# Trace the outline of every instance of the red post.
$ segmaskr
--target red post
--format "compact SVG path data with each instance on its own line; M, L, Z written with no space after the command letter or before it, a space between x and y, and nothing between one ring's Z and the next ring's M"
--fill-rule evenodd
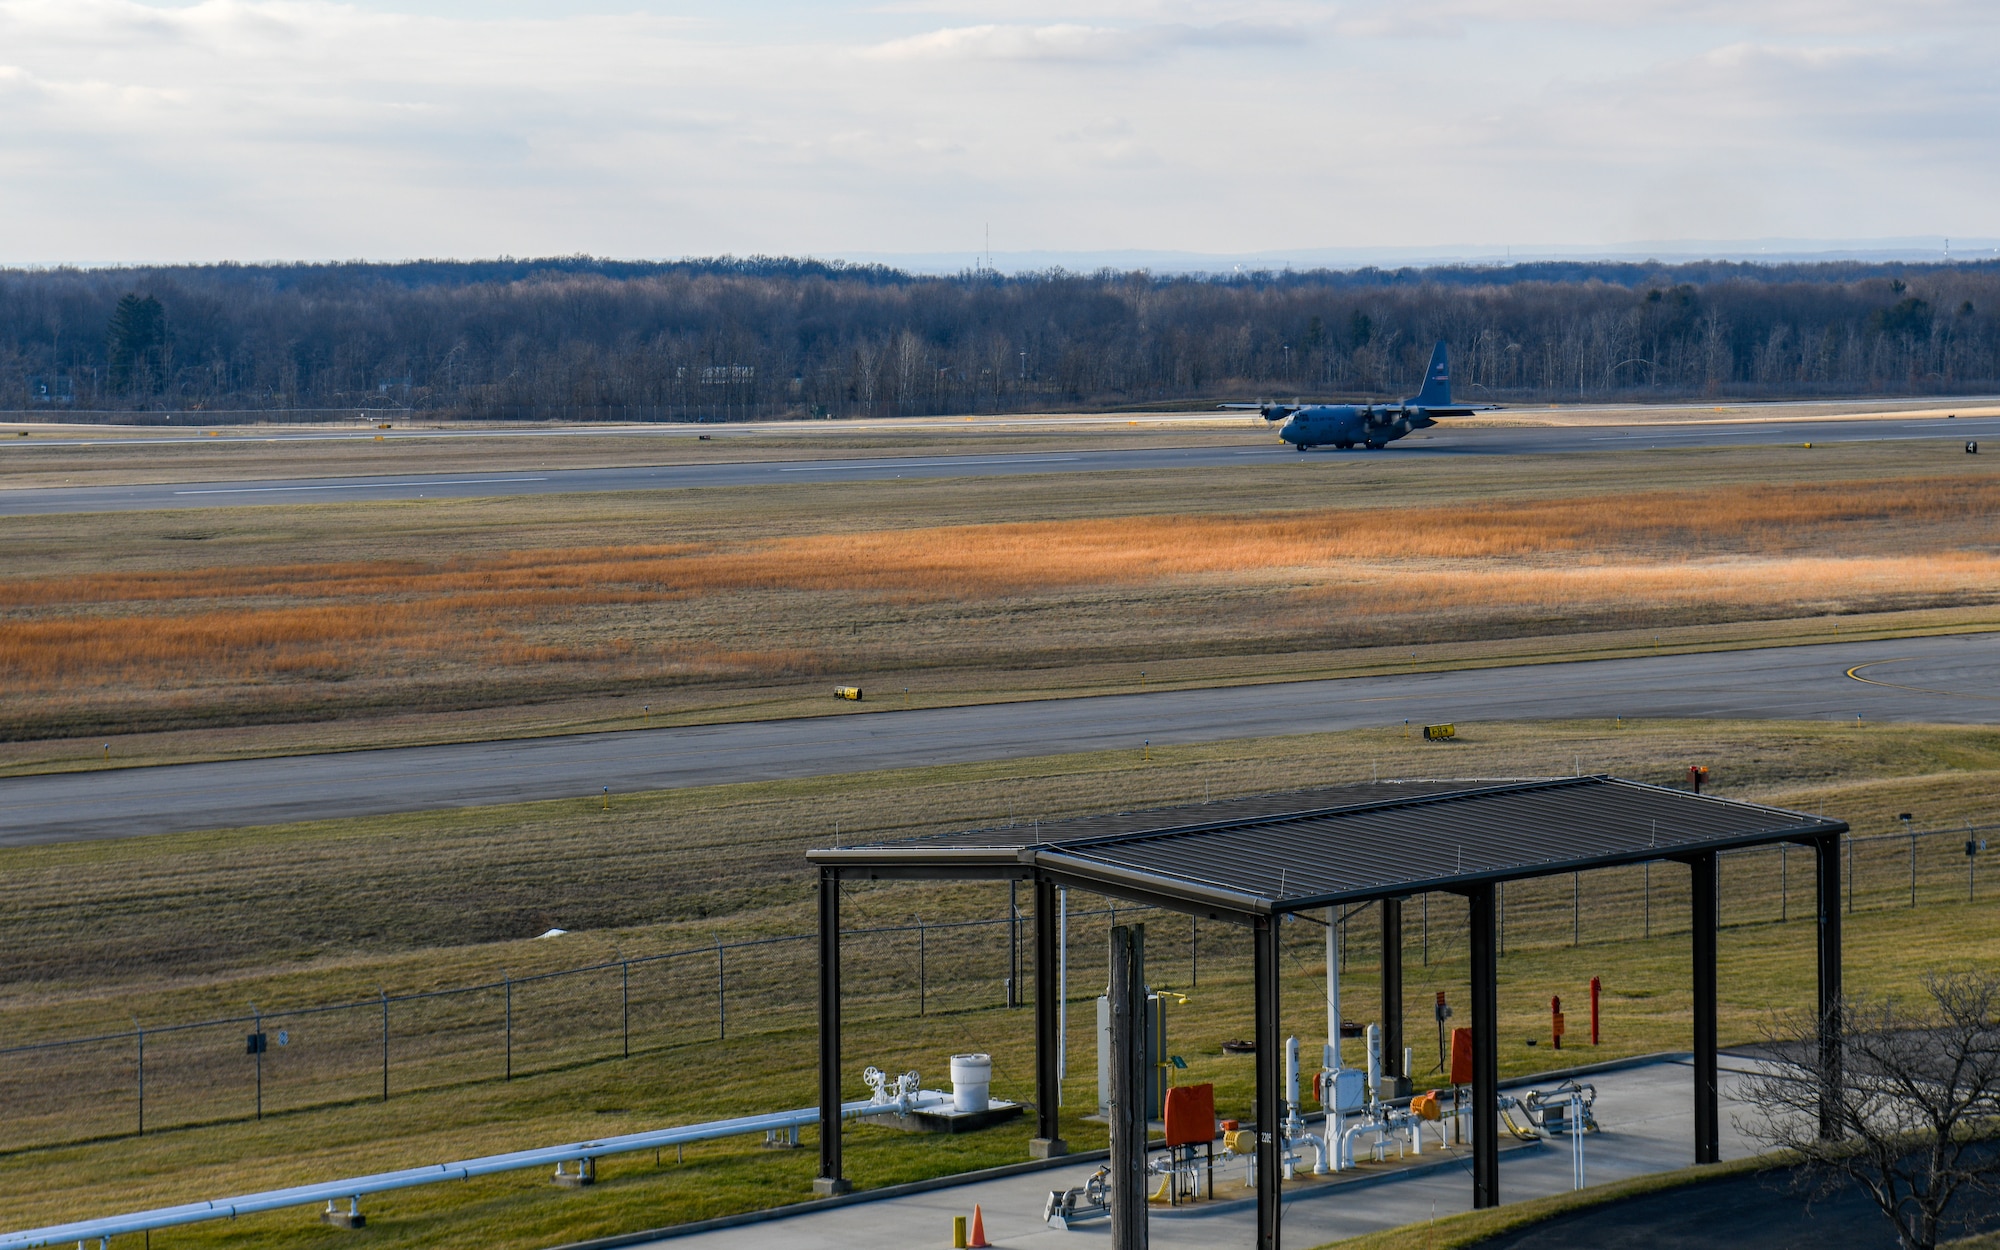
M1561 1000L1559 996L1552 996L1550 1003L1552 1022L1553 1049L1560 1050L1562 1046L1562 1039L1565 1029L1565 1022L1561 1007Z
M1598 1046L1600 1037L1599 1024L1599 1008L1601 984L1598 977L1593 976L1590 981L1590 1023L1591 1045Z

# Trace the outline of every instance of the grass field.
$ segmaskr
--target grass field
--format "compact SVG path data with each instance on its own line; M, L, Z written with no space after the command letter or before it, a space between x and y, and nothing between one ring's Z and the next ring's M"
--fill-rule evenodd
M2000 627L2000 484L1952 443L1407 461L1359 458L1230 472L1172 472L0 519L0 773L827 711L832 681L860 681L874 705L929 704ZM706 963L645 963L622 984L605 974L535 981L536 974L811 929L807 846L1385 776L1523 776L1598 770L1669 783L1700 761L1723 793L1837 814L1868 834L1999 817L2000 733L1978 728L1630 722L1461 727L1462 742L1432 747L1387 730L1018 761L0 851L0 1046L148 1028L148 1134L139 1139L125 1042L0 1059L0 1227L25 1224L811 1102L811 948L773 945L732 957L726 1039ZM596 1190L569 1194L528 1173L384 1198L361 1234L322 1229L303 1210L154 1235L162 1246L352 1244L526 1247L792 1201L804 1194L812 1155L730 1141L669 1158L607 1159ZM1546 1000L1604 978L1608 1057L1687 1046L1686 870L1660 866L1510 888L1502 969L1503 1071L1546 1069ZM1002 1007L1007 960L996 929L930 929L922 957L907 932L851 940L848 1067L918 1068L940 1085L948 1053L990 1049L1001 1096L1030 1097L1031 1012ZM1964 857L1939 837L1915 858L1926 944L1912 948L1902 844L1865 842L1848 942L1850 988L1897 993L1923 970L2000 956L2000 879L1966 886ZM1807 869L1764 854L1724 866L1724 1039L1747 1040L1812 994L1812 932L1797 906ZM1214 1080L1226 1114L1248 1112L1251 1072L1219 1045L1250 1030L1247 944L1241 934L1147 913L1153 981L1191 994L1171 1026L1191 1080ZM288 1018L298 1043L272 1054L263 1120L254 1122L239 1026L172 1035L170 1024L506 981L514 1022L505 1053L494 991L396 1004L391 1098L382 1102L371 1010ZM386 442L304 453L218 439L161 461L170 476L350 471L379 450L393 467L465 468L476 447ZM871 1186L1022 1158L1028 1129L1020 1124L943 1143L858 1127L850 1173ZM1409 1038L1423 1055L1431 992L1464 1002L1463 902L1434 897L1407 911ZM899 884L854 888L844 906L849 926L940 925L1003 913L1004 888ZM1108 916L1080 914L1074 927L1069 1110L1095 1104L1091 1012ZM1320 930L1286 926L1286 1027L1311 1040L1323 1031ZM145 474L144 451L106 448L8 460L33 476ZM1348 932L1348 1016L1369 1019L1377 951L1368 914ZM629 460L629 450L586 439L508 448L568 465ZM982 434L987 449L1041 446L1056 434ZM917 443L846 435L841 450L906 451ZM757 442L758 456L816 451L810 440ZM1102 1131L1070 1114L1067 1135L1089 1147ZM739 446L700 443L687 455L741 458Z
M735 490L4 519L0 533L14 557L0 593L0 766L58 766L201 753L195 742L109 742L102 735L222 732L241 726L294 726L249 736L270 750L314 743L325 721L350 737L402 719L391 740L575 727L583 704L621 699L624 714L701 719L808 707L836 679L931 703L1105 690L1153 673L1184 683L1296 675L1349 665L1368 649L1438 663L1434 650L1567 637L1593 651L1592 635L1704 631L1704 646L1751 634L1827 632L1828 618L1945 612L1949 627L1995 623L1998 488L1979 461L1944 459L1931 443L1461 461L1361 462L1206 472L799 486L782 492ZM94 739L89 750L32 744Z
M629 796L606 811L579 801L8 851L0 857L0 1009L9 1043L195 1018L421 989L741 937L809 930L813 897L799 852L809 845L1368 777L1567 773L1574 766L1664 781L1698 758L1723 792L1839 814L1865 833L1894 832L1899 809L1935 825L1992 815L2000 733L1969 728L1665 723L1465 726L1466 741L1438 748L1378 731L1167 749L1148 762L1114 753ZM745 998L765 1000L725 1042L708 1035L705 990L657 996L630 1059L620 1058L603 997L529 1005L516 1080L494 1080L494 1032L484 1033L483 1069L381 1101L363 1082L317 1109L284 1105L267 1118L0 1155L0 1227L811 1102L810 958L746 971ZM1631 870L1583 877L1577 945L1568 880L1509 889L1502 979L1503 1067L1512 1074L1561 1063L1546 1049L1546 997L1604 978L1607 1034L1593 1058L1686 1047L1688 1027L1684 869L1654 869L1649 938L1643 879ZM810 1157L737 1142L672 1157L607 1160L596 1190L569 1194L527 1174L394 1196L372 1205L368 1238L386 1245L528 1246L797 1199L813 1169ZM943 1055L974 1047L995 1053L997 1094L1030 1096L1031 1012L1000 1007L1005 958L993 929L980 941L937 948L925 1016L916 1017L908 946L857 938L850 950L849 1066L912 1067L941 1078ZM1866 859L1848 937L1848 983L1864 993L1895 992L1928 967L1991 962L2000 952L1996 880L1965 904L1962 855L1941 839L1920 861L1926 943L1911 947L1903 854L1893 843ZM1744 857L1724 867L1723 1037L1755 1040L1772 1011L1802 1007L1813 993L1812 931L1795 906L1783 922L1775 862ZM1219 1045L1250 1030L1247 941L1204 925L1196 981L1186 919L1145 914L1153 981L1191 994L1170 1028L1191 1080L1215 1080L1226 1114L1248 1108L1250 1068ZM1018 1125L941 1144L858 1128L849 1157L858 1180L873 1185L1021 1158L1027 1129ZM1410 1041L1425 1054L1424 1005L1437 988L1463 1003L1465 954L1453 902L1437 898L1406 909ZM1004 888L900 884L854 889L845 906L850 926L1000 915ZM1075 925L1069 1108L1095 1102L1088 999L1102 976L1102 916ZM291 1212L155 1235L160 1246L307 1245L341 1236ZM1287 925L1286 1027L1311 1040L1323 1030L1319 927ZM183 1104L239 1116L249 1104L239 1036L232 1068L183 1080ZM1349 930L1348 1015L1372 1019L1373 927L1364 914ZM1101 1131L1070 1114L1065 1129L1082 1146ZM126 1074L114 1065L94 1073L108 1099ZM172 1114L176 1086L163 1076L155 1114ZM550 924L577 930L559 942L528 940ZM459 1045L464 1021L439 1018L441 1037Z

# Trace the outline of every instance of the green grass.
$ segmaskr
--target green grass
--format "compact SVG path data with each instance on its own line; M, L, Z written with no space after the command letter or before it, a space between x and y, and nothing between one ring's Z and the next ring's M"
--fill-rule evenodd
M1728 723L1461 725L1462 742L1431 747L1390 729L1166 749L1147 762L1123 751L622 797L605 813L596 799L0 851L0 1001L10 1042L195 1018L420 989L734 938L810 930L813 898L800 853L809 845L981 824L1381 776L1566 774L1572 766L1670 782L1691 758L1710 762L1720 791L1840 814L1865 832L1890 831L1900 809L1939 823L1990 814L2000 735L1983 728ZM699 977L652 991L631 1059L619 1058L608 983L538 1004L522 991L517 1080L493 1081L496 1036L441 1017L432 1043L399 1017L398 1047L459 1047L432 1089L412 1090L400 1074L388 1104L365 1078L322 1093L338 1104L131 1138L0 1153L0 1226L12 1227L813 1102L810 948L742 968L727 1042L707 1033L712 1000ZM1630 871L1585 877L1582 944L1572 948L1567 880L1511 888L1501 990L1503 1071L1510 1074L1689 1045L1684 869L1655 869L1654 937L1643 937L1642 882ZM795 1201L806 1195L813 1155L731 1141L673 1157L607 1159L595 1190L562 1192L532 1173L407 1192L370 1203L369 1244L526 1247ZM941 1086L945 1055L972 1048L994 1053L998 1096L1031 1098L1032 1012L999 1008L1005 960L990 931L961 943L933 934L929 1013L915 1015L914 952L907 940L853 938L847 950L849 1097L863 1065L917 1069ZM1864 994L1900 990L1927 968L2000 959L1989 903L1959 903L1962 862L1925 856L1926 944L1911 949L1901 860L1863 861L1863 886L1847 930L1848 984ZM1221 1041L1250 1033L1248 941L1216 924L1202 927L1200 981L1192 982L1186 918L1146 913L1152 981L1190 993L1170 1021L1171 1048L1190 1063L1184 1079L1215 1082L1223 1115L1249 1114L1250 1061L1221 1054ZM1811 925L1776 922L1776 865L1742 860L1725 869L1720 1008L1725 1041L1758 1039L1771 1010L1806 1006L1814 990ZM848 1161L860 1184L885 1184L1022 1159L1029 1127L1019 1124L947 1141L855 1128ZM1437 988L1464 1004L1465 956L1453 901L1433 897L1427 964L1419 900L1406 908L1408 1031L1419 1056L1432 1044L1424 1005ZM1079 1115L1095 1105L1091 996L1103 979L1103 918L1073 926L1071 1058L1064 1131L1079 1149L1103 1140ZM852 889L844 913L851 926L998 915L1004 886L887 883ZM285 1245L358 1235L320 1229L305 1210L157 1234L162 1246ZM1323 1032L1319 927L1285 926L1285 1027L1310 1043ZM1573 996L1571 1039L1581 1041L1582 995L1591 975L1605 982L1605 1045L1550 1053L1545 1040L1548 995ZM239 1037L224 1080L183 1082L181 1106L239 1114L248 1098ZM1346 1015L1374 1018L1372 922L1360 917L1350 935ZM84 1075L114 1092L130 1074L115 1061ZM580 931L555 943L526 940L552 923ZM175 1085L164 1074L154 1095L164 1116Z

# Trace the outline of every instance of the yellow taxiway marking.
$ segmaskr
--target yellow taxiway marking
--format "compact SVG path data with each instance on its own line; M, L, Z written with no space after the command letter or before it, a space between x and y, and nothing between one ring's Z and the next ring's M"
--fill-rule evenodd
M1907 662L1909 657L1902 658L1868 662L1854 666L1845 671L1848 677L1859 682L1920 693L1950 697L1965 697L1984 700L1991 696L1971 695L1956 691L1945 691L1888 682L1859 675L1860 670L1884 664Z

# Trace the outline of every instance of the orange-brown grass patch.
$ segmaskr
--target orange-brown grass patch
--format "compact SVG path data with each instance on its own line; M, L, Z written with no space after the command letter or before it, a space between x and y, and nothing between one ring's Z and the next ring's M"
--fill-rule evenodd
M851 587L948 594L1006 593L1046 586L1144 582L1166 576L1420 560L1535 560L1589 558L1681 562L1701 557L1782 555L1829 548L1866 549L1890 537L1935 552L1987 538L2000 510L2000 482L1920 480L1645 494L1447 508L1338 509L1265 516L1146 516L1083 521L1037 522L817 536L791 540L763 550L692 560L682 585L690 589L740 586Z
M1841 608L1861 600L1883 609L1906 599L1912 603L2000 595L2000 559L1977 553L1889 557L1684 560L1653 564L1619 563L1521 569L1470 567L1460 561L1423 564L1358 563L1304 593L1308 601L1336 601L1342 610L1387 614L1414 614L1472 608L1532 607L1555 612L1580 612L1615 604L1643 605L1655 611L1699 605L1781 605L1812 610Z
M1948 551L1991 540L2000 509L2000 481L1897 479L1885 481L1679 491L1436 508L1340 508L1254 516L1165 515L881 530L807 536L721 548L679 544L525 550L479 560L393 560L125 573L0 582L0 610L62 604L252 597L339 598L464 595L463 607L644 603L659 596L743 589L869 589L952 595L1004 594L1055 586L1142 583L1167 576L1309 566L1348 560L1481 560L1592 556L1681 560L1722 555L1774 556L1837 548L1852 555L1891 538L1897 550Z
M909 660L902 641L881 636L859 643L847 605L858 594L907 603L1006 602L1051 591L1182 583L1178 607L1160 607L1158 643L1172 646L1175 612L1193 629L1186 586L1251 586L1266 597L1238 612L1295 612L1308 629L1354 619L1524 610L1551 613L1689 608L1771 611L1983 601L2000 592L2000 562L1988 554L2000 515L2000 481L1905 479L1686 491L1417 508L1337 508L1253 515L1163 515L876 530L711 544L671 543L516 551L486 558L390 559L0 580L0 677L23 691L100 687L113 682L187 687L215 681L292 681L401 674L592 667L703 679L720 675L816 672L833 641ZM773 593L835 606L770 618Z

